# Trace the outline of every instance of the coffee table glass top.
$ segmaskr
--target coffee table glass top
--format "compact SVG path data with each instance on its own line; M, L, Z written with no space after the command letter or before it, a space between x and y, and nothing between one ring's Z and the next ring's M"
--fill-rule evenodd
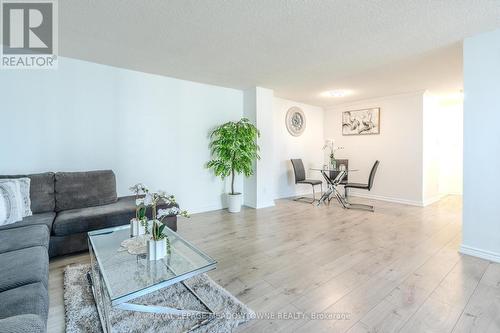
M113 304L118 304L134 298L184 280L215 268L217 262L182 238L176 233L168 228L163 229L170 242L171 254L163 259L156 261L150 261L146 254L131 254L121 245L124 240L130 239L130 226L122 226L89 232L89 244L92 248L105 282L107 291Z

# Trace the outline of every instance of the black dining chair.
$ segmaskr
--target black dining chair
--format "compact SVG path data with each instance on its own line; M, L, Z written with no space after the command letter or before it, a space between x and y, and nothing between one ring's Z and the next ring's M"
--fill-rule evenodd
M377 169L379 165L379 161L377 160L374 164L370 172L369 178L367 184L359 183L348 183L344 185L345 192L345 196L347 199L348 192L347 192L349 188L353 188L366 190L370 191L373 185L374 180Z
M323 181L319 180L306 179L305 169L303 163L301 159L291 159L291 162L293 167L295 179L295 184L308 184L312 186L313 192L313 200L308 203L313 203L316 201L315 194L315 186L320 184L321 188L321 193L322 191L322 187ZM293 199L297 201L300 200L305 199L307 197L300 197L295 199Z

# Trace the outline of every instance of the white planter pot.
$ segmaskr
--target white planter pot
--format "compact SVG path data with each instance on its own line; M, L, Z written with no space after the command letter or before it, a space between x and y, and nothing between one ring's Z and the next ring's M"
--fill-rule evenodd
M241 211L242 199L242 195L241 193L237 193L235 194L228 194L228 211L232 213L237 213Z
M166 244L166 239L164 238L162 239L157 241L151 240L148 241L148 259L151 261L159 260L164 258L165 257L167 253Z
M135 218L134 218L130 220L130 226L131 236L133 237L145 234L145 229L143 225L142 227L141 221Z

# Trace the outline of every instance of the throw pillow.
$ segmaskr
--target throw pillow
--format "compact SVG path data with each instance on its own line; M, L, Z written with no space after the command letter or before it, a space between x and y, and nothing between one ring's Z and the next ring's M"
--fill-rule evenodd
M19 182L20 186L20 190L22 199L22 204L23 204L22 208L23 212L22 213L22 217L31 216L32 214L31 208L30 191L30 185L31 181L30 178L24 177L26 178L20 178L14 179Z
M6 221L7 217L7 209L4 201L0 196L0 225L4 224L3 223L3 221Z
M9 180L5 181L3 179L0 183L0 201L4 202L0 206L1 211L0 216L4 216L2 220L0 220L0 225L4 225L14 223L22 220L22 215L23 211L22 204L23 206L20 186L20 182L16 180Z

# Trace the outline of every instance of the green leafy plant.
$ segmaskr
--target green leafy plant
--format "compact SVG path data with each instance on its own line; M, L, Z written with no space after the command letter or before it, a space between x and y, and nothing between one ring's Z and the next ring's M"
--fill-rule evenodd
M141 206L137 206L136 211L136 218L141 224L145 229L145 232L148 233L148 219L146 215L147 208L143 205L139 205Z
M207 164L207 168L213 169L215 175L225 179L225 177L231 176L231 194L235 194L234 186L235 174L243 174L247 177L253 175L253 163L256 159L260 159L258 153L260 149L257 143L257 138L261 135L258 130L247 118L243 118L237 122L228 122L216 128L210 135L211 142L209 146L211 150L212 158Z
M155 240L160 240L166 237L163 233L163 231L166 226L165 224L161 223L159 223L156 219L153 224L152 231L152 239Z

